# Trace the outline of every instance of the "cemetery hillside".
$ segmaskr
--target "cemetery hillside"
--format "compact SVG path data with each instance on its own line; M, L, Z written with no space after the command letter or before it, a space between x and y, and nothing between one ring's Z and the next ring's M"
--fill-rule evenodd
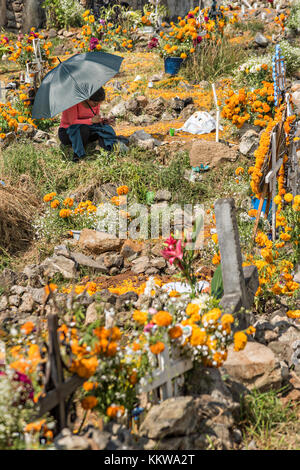
M122 458L122 451L167 452L218 450L300 450L300 78L300 0L127 0L0 0L0 450L90 450L111 451Z

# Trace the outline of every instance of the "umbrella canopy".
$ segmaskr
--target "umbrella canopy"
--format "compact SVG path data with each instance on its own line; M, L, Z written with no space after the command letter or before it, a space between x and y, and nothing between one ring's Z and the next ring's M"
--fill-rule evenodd
M32 113L33 119L50 118L75 105L87 99L108 81L117 74L124 58L115 55L98 51L94 51L81 54L77 54L63 62L49 72L43 80L37 92L34 102Z

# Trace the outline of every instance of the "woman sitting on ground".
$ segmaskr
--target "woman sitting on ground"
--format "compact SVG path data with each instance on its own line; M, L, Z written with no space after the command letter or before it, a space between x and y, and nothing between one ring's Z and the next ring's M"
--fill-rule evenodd
M60 140L63 145L72 145L74 152L73 161L78 162L81 158L85 156L85 149L88 143L93 142L98 140L100 146L108 151L112 149L113 144L117 142L117 137L111 125L114 123L114 119L103 118L99 115L100 107L100 103L105 100L105 92L102 86L89 99L79 103L64 111L62 114L58 135Z

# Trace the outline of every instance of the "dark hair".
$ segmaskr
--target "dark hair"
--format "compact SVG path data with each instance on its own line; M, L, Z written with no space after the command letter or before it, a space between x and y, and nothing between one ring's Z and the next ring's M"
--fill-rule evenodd
M105 100L105 91L103 87L99 88L94 94L90 96L89 100L97 102L100 102Z

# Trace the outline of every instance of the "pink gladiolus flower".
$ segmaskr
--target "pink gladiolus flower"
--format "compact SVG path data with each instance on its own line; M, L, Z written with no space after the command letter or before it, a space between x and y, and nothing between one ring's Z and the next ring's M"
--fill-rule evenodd
M161 252L162 256L167 260L168 260L171 265L173 264L175 260L177 260L181 261L183 258L183 253L181 244L181 240L178 240L175 248L170 246Z
M167 239L166 239L165 243L168 247L169 248L175 246L177 242L176 239L175 239L171 236Z

